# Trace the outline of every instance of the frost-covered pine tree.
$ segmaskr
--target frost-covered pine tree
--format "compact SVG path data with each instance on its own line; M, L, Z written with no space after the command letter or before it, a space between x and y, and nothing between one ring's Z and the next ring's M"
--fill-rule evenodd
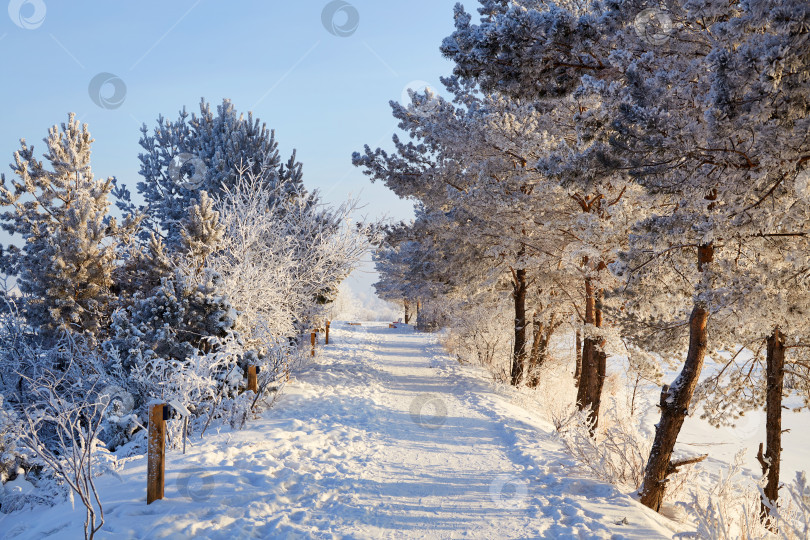
M404 312L404 322L409 325L411 318L410 306L416 304L417 300L408 289L412 281L409 277L408 270L407 246L395 245L390 245L383 241L375 250L373 257L374 262L380 277L379 281L374 284L375 291L378 297L393 303L403 302ZM405 223L400 223L399 227L404 227Z
M28 322L44 336L52 336L60 331L103 335L107 326L111 309L113 278L120 250L127 245L141 218L129 214L121 225L108 214L109 206L108 196L113 188L113 178L95 179L90 164L92 138L86 124L82 126L71 112L66 123L50 128L46 142L45 163L34 156L34 148L22 140L12 168L16 177L8 185L4 176L0 188L0 205L5 209L0 217L3 229L22 240L23 246L10 246L4 250L2 264L4 273L16 276L18 286L23 295L21 308Z
M183 222L183 228L180 232L181 236L180 250L184 257L195 265L194 271L198 273L205 263L208 256L221 247L224 234L224 228L220 222L218 212L214 210L214 202L204 190L199 195L199 202L190 208L187 217Z
M185 218L187 210L205 189L214 198L228 187L233 187L242 169L272 184L278 198L307 196L302 180L302 167L295 159L295 152L285 164L280 159L275 134L249 112L247 117L237 112L230 100L225 99L213 112L209 103L202 99L199 115L181 110L177 121L170 121L160 116L151 135L145 123L141 129L142 135L139 142L144 151L139 156L143 180L136 187L147 203L143 210L150 227L141 234L147 239L150 231L164 235L168 249L173 249L180 240L180 223ZM127 191L122 189L121 207L131 208Z
M700 388L707 397L706 415L717 423L726 423L749 410L765 406L766 413L766 444L760 444L758 457L767 481L763 491L762 514L767 519L779 500L783 399L794 391L808 404L807 384L808 368L803 343L808 340L808 262L807 225L810 214L807 186L810 157L810 89L809 10L804 2L742 4L729 18L720 18L712 30L717 38L707 60L712 74L710 122L716 141L737 141L737 147L721 146L746 159L723 172L744 187L746 196L734 209L731 221L737 230L725 234L738 251L733 261L744 270L733 272L729 263L721 271L728 276L721 282L733 284L721 296L722 301L743 307L734 310L739 319L719 332L723 349L732 351L744 344L747 349L729 359L714 357L724 367ZM691 8L705 18L708 7Z
M460 11L457 20L459 30L445 52L458 62L454 77L443 80L458 109L431 95L414 95L409 106L394 105L394 113L415 143L405 144L396 139L397 155L366 149L365 156L356 155L354 163L366 166L374 179L381 179L400 196L415 198L429 208L454 209L454 215L466 218L456 226L470 232L470 242L490 258L492 273L504 272L511 277L515 314L511 379L517 384L537 358L529 352L543 350L544 329L554 328L562 313L553 313L565 298L562 311L578 314L586 331L584 366L578 402L597 418L606 366L606 333L601 328L603 321L601 296L614 280L606 268L626 239L632 212L639 212L634 202L640 192L622 175L600 162L606 142L602 127L610 119L588 111L600 109L589 96L573 96L574 84L565 92L558 88L545 92L545 81L515 88L499 84L511 77L500 72L491 77L500 83L490 85L486 69L499 70L503 65L491 59L480 61L485 54L499 54L473 43L480 38L485 48L497 40L480 37L488 32L523 43L512 31L525 32L530 23L512 26L522 8L490 26L469 26L469 17ZM498 11L497 2L488 2L482 10L485 20ZM545 298L528 299L530 289L542 294ZM578 276L579 286L569 287L572 276ZM536 339L529 339L529 329L537 328ZM526 302L536 302L542 309L533 309ZM466 53L474 67L466 68ZM558 285L533 287L537 283Z
M148 362L156 356L182 362L200 351L207 352L212 349L212 343L227 336L233 331L237 314L226 294L221 291L222 277L206 268L207 258L222 246L224 229L210 197L203 191L198 202L191 207L180 231L182 250L169 256L164 252L162 243L154 236L145 251L135 255L137 262L133 265L140 270L137 281L141 288L115 313L113 328L115 333L105 346L116 350L126 368L131 368L133 363Z
M741 282L733 262L760 236L782 235L772 203L781 195L781 183L795 175L803 160L807 129L778 123L805 115L806 9L798 5L775 6L768 2L751 4L669 3L661 17L676 24L652 41L637 18L649 5L636 1L590 3L482 0L480 24L471 24L471 16L456 8L456 32L443 43L443 52L456 62L456 75L473 78L486 90L496 90L512 96L541 102L566 96L587 100L578 117L586 138L601 126L607 144L597 145L582 171L629 171L634 183L646 190L645 205L651 210L632 232L626 264L615 267L619 273L632 275L633 294L624 308L639 315L636 329L656 327L671 338L662 352L688 349L681 374L661 395L662 410L642 492L642 502L657 509L661 501L675 443L706 355L708 319L721 323L742 306L745 295L728 287ZM744 45L746 32L760 40L760 48ZM766 92L746 92L744 85L772 86ZM560 170L568 167L572 159L557 155ZM720 324L712 334L729 335ZM788 84L777 89L782 77Z
M807 89L797 91L807 70L806 51L807 30L781 19L787 11L775 10L776 19L768 21L761 5L745 4L726 6L687 3L670 7L680 24L671 43L639 56L626 69L626 88L616 108L617 144L627 150L627 165L637 171L637 181L650 191L671 197L671 210L658 212L639 226L630 252L635 283L646 280L673 283L687 302L679 316L671 312L679 302L661 302L653 293L647 312L665 326L690 330L671 342L689 346L681 375L661 393L662 412L642 490L642 503L659 508L674 444L684 416L690 412L691 395L700 376L704 357L722 349L734 350L737 338L748 344L769 338L778 354L781 333L791 326L789 311L800 295L786 295L786 302L774 302L773 293L790 287L777 261L785 261L783 244L791 238L802 239L807 218L807 205L792 193L802 160L807 154ZM785 74L784 87L772 77L774 63L788 58L792 73ZM763 301L775 308L765 315L757 303ZM806 20L806 10L793 5L795 15ZM793 242L801 254L802 242ZM769 438L769 448L779 444Z
M571 304L546 301L557 292L545 287L536 287L541 272L549 271L565 257L562 248L566 234L539 220L538 216L553 216L555 207L575 206L571 198L543 177L534 165L550 141L543 130L558 119L542 120L547 112L493 96L476 96L473 85L454 78L444 80L448 91L454 94L457 108L430 93L412 95L408 106L392 103L395 116L414 141L405 143L395 136L396 154L366 148L365 155L355 154L354 160L374 180L381 180L400 196L418 201L417 221L410 227L415 236L404 234L406 241L422 244L418 249L407 249L415 259L408 273L413 290L419 281L446 285L430 288L430 295L440 294L446 307L451 296L466 304L485 289L503 297L502 283L507 283L513 305L512 336L502 339L513 343L509 378L514 385L531 378L524 375L535 368L544 343L550 338L549 330L558 327L560 311L572 312ZM460 322L457 305L447 315ZM422 271L430 261L432 278ZM389 237L389 248L402 244ZM395 251L382 251L380 255L396 255ZM537 339L529 338L533 329ZM384 275L387 269L378 264ZM395 277L386 275L386 282Z

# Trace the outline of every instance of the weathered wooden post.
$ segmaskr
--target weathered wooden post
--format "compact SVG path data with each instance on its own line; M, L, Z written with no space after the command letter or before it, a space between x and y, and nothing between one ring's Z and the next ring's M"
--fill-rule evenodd
M330 321L328 320L326 321L325 332L325 345L329 344Z
M316 344L317 334L314 330L311 334L311 356L315 356L315 348Z
M148 457L147 486L147 504L164 497L165 469L165 451L166 421L168 417L169 409L166 404L155 404L150 407L148 433Z
M257 376L259 372L259 367L257 366L249 365L247 368L247 390L251 390L258 395L258 385Z

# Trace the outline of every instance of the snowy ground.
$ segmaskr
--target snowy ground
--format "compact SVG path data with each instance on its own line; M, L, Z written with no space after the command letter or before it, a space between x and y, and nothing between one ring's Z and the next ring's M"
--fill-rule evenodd
M240 431L222 431L192 445L185 456L173 449L167 456L166 499L145 505L145 458L139 457L127 462L118 480L110 475L99 479L107 521L99 537L112 539L151 538L568 538L643 539L672 538L674 523L656 515L613 487L581 476L553 434L553 427L497 393L475 368L461 366L444 355L434 336L414 333L410 328L388 329L387 324L369 323L354 327L333 323L332 344L290 382L277 405ZM66 502L54 507L0 516L0 538L79 538L82 530L83 512Z

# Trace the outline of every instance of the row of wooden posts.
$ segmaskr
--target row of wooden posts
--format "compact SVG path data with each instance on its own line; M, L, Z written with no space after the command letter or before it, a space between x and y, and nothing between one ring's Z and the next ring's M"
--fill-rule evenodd
M165 453L166 423L170 415L170 405L165 403L152 404L149 413L147 459L147 505L156 500L163 499L165 482ZM260 371L259 366L249 365L246 370L247 382L247 390L258 393L258 375ZM321 329L316 329L311 332L311 355L314 356L317 340L317 335ZM330 321L326 321L324 329L325 337L325 345L329 344Z

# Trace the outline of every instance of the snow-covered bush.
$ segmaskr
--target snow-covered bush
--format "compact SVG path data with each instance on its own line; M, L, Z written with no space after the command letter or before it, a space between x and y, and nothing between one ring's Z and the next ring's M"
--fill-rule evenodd
M18 421L16 413L5 405L3 395L0 393L0 486L16 474L20 463L20 456L17 444L16 429L18 425Z
M367 249L366 229L354 227L351 222L353 202L328 211L313 208L311 197L304 192L287 191L287 198L280 197L279 188L265 172L255 175L246 167L241 169L232 186L225 189L216 200L225 236L224 246L208 259L208 267L223 277L223 290L241 313L235 328L247 344L272 342L283 337L293 337L322 321L327 313L327 306L337 296L338 286L358 263Z
M243 376L238 365L237 351L230 341L218 343L216 352L204 353L198 351L182 360L155 356L133 365L130 377L131 384L137 389L140 396L148 397L144 404L144 411L149 402L158 400L167 403L178 403L197 417L215 403L215 398L220 394L224 396L235 395Z

